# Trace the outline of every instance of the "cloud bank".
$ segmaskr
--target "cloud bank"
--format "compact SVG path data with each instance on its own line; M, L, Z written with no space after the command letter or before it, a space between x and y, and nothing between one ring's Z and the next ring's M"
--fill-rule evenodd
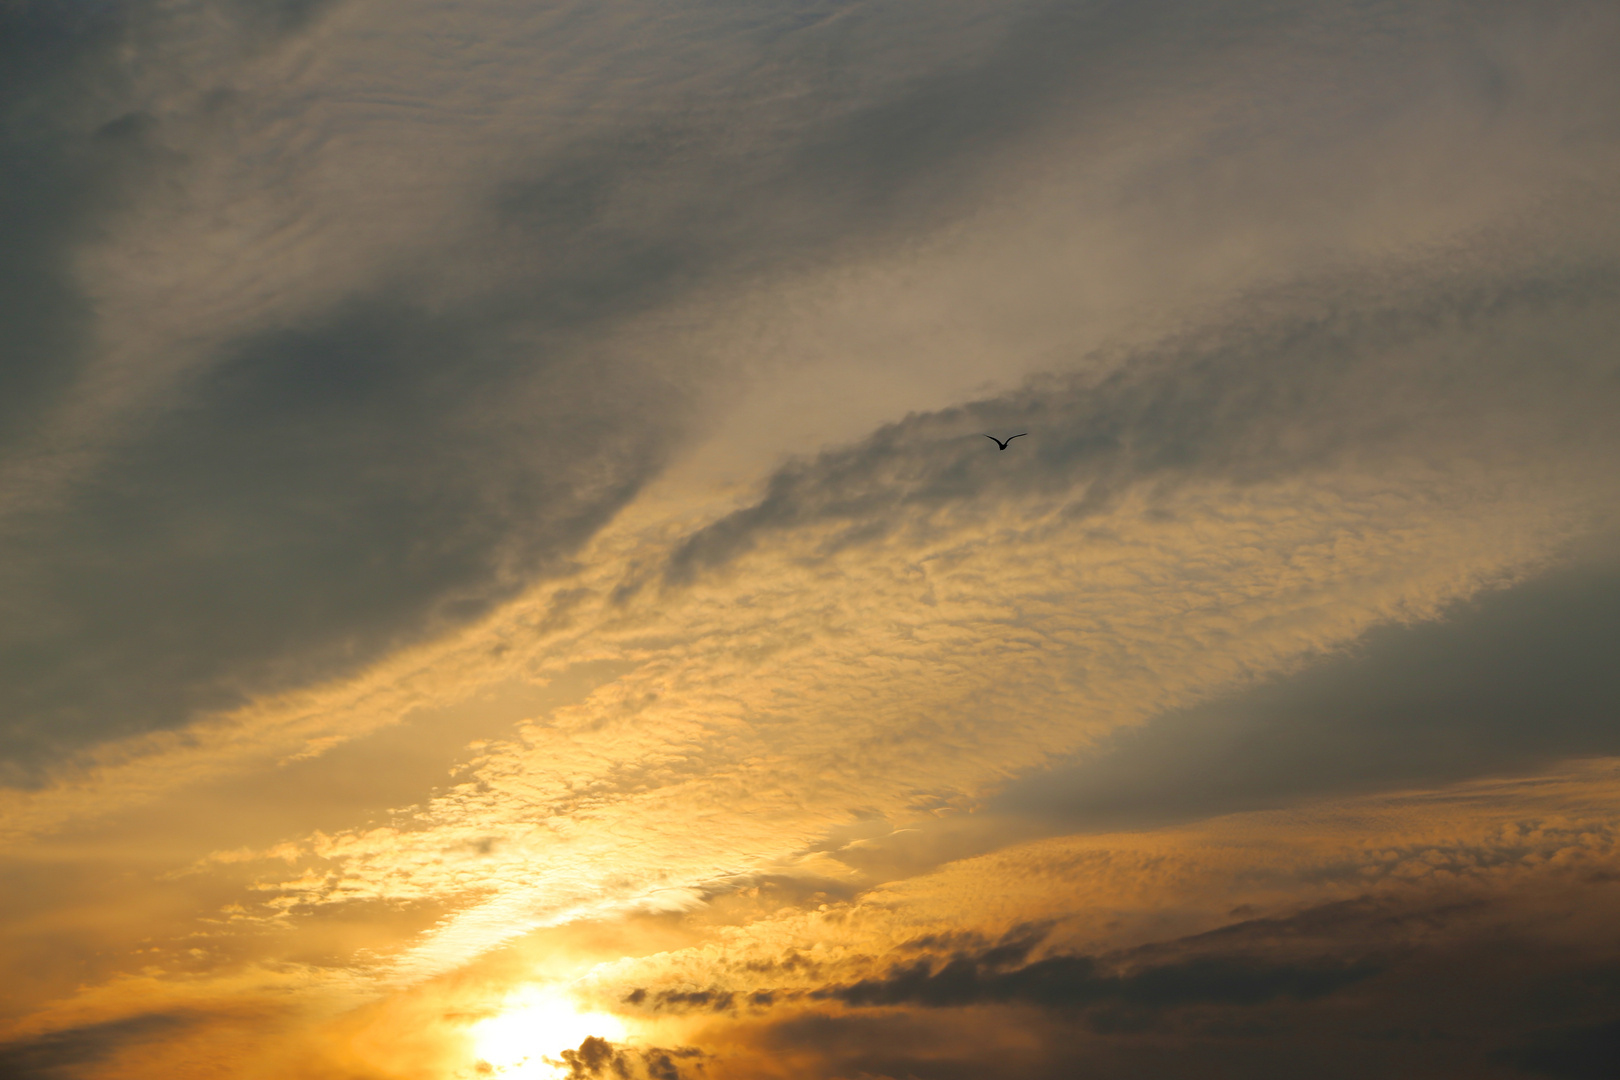
M1224 3L494 3L10 5L0 48L0 326L0 822L8 887L0 893L0 1060L23 1075L469 1077L500 1073L478 1025L538 1000L617 1014L631 1035L529 1048L563 1076L996 1076L1437 1073L1583 1076L1613 1040L1615 477L1620 360L1617 17L1603 5ZM1028 431L1003 454L982 438Z

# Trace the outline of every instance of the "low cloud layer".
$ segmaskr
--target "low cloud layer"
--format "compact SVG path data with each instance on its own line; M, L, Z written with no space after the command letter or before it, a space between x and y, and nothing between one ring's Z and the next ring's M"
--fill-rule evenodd
M1596 824L1606 811L1577 809L1585 797L1614 798L1607 785L1544 779L1514 787L1422 793L1380 802L1348 802L1267 816L1235 816L1197 830L1058 839L1015 848L811 913L788 913L724 935L724 954L676 953L599 968L610 984L658 973L668 982L639 982L628 1003L634 1011L684 1016L715 1053L719 1075L918 1075L1056 1076L1083 1065L1101 1075L1196 1075L1216 1068L1279 1076L1302 1068L1349 1075L1414 1064L1496 1077L1580 1076L1593 1066L1616 1001L1617 945L1604 913L1612 898L1613 829ZM1037 912L1054 917L1039 927L1004 921ZM1505 814L1498 832L1476 815Z

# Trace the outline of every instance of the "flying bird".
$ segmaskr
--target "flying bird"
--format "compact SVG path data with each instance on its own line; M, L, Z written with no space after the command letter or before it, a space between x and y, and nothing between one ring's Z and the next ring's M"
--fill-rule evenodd
M1010 442L1014 439L1027 435L1029 433L1020 433L1020 434L1012 436L1005 440L1001 440L997 439L993 436L987 434L983 437L991 438L993 442L997 442L998 450L1005 450Z

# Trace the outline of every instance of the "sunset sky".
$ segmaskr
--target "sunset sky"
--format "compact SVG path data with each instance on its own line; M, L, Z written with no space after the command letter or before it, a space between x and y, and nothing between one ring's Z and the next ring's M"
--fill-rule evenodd
M1620 4L1576 0L4 0L0 42L0 1080L1211 1080L1215 1078L1612 1078L1620 1044Z

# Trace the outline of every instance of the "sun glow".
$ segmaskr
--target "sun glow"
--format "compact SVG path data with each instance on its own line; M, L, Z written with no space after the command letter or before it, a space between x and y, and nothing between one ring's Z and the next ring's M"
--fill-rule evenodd
M561 1058L562 1051L575 1049L588 1037L594 1036L612 1041L621 1041L627 1033L623 1021L608 1013L583 1011L556 989L528 988L508 996L499 1014L474 1023L470 1029L478 1059L494 1068L494 1075L525 1080L545 1080L568 1075Z

